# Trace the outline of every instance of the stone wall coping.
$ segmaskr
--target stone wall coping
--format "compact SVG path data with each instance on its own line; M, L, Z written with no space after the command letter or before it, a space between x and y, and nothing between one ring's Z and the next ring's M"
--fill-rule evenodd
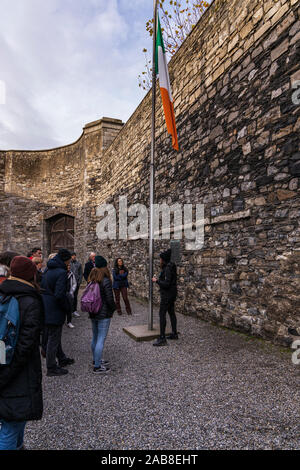
M123 121L119 119L112 118L106 117L104 117L100 119L86 124L83 129L84 129L100 125L101 124L107 123L112 124L119 124L124 125Z
M83 127L83 131L78 139L72 143L65 145L57 147L45 149L31 150L25 150L21 149L17 150L12 149L6 150L0 150L0 152L5 154L14 153L45 153L67 148L71 147L77 144L82 138L86 134L86 130L90 130L92 128L97 126L102 127L108 127L102 125L104 124L117 125L121 126L120 131L124 124L120 119L111 118L107 117L104 117L98 120L88 123Z

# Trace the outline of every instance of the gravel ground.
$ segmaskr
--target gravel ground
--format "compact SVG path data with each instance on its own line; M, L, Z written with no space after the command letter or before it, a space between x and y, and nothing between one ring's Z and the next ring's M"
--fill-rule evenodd
M153 348L152 342L136 343L121 330L126 325L147 324L147 305L131 300L135 313L132 317L114 315L104 350L104 358L112 363L112 371L104 376L95 376L92 372L90 347L91 327L85 313L74 319L75 329L64 328L63 346L67 356L75 358L76 363L69 367L69 375L62 377L48 377L44 374L43 382L44 396L44 415L41 421L28 423L25 435L25 444L28 449L64 449L143 450L258 449L299 449L300 435L299 405L300 401L299 387L300 367L292 364L291 352L262 341L208 324L195 318L178 315L178 328L181 333L178 341L168 341L168 347Z

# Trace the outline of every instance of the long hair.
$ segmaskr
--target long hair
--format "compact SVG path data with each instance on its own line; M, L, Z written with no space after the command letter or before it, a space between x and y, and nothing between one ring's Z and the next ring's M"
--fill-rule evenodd
M120 268L118 264L118 260L121 259L123 264L122 263L122 267L121 269L125 270L123 271L128 271L128 270L124 264L123 258L121 257L117 257L119 258L116 258L114 265L114 269L116 273L116 274L120 274L119 273Z
M93 268L90 273L88 278L88 282L96 282L101 283L104 279L106 276L110 281L111 279L111 275L109 270L108 267L104 267L100 268Z
M19 256L19 254L15 252L9 251L4 252L0 253L0 264L5 266L9 268L12 260L15 256Z

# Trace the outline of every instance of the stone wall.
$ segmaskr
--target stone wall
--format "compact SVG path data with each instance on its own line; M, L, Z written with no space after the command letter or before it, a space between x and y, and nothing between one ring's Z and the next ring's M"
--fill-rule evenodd
M202 251L187 251L181 241L181 261L179 265L179 288L178 311L290 345L300 325L298 270L298 256L300 248L299 221L300 210L299 187L300 165L299 141L300 111L292 99L292 83L299 79L300 2L295 0L262 1L256 0L215 0L171 61L170 69L179 139L180 152L173 151L165 128L158 90L156 198L157 203L203 203L205 207L205 243ZM97 208L101 203L113 203L117 208L119 195L127 195L129 204L138 202L149 206L149 172L151 117L151 93L149 93L125 125L117 120L104 119L87 125L79 141L70 146L45 152L1 152L0 183L4 171L5 193L0 194L5 221L10 216L6 230L12 234L1 242L4 248L9 238L11 248L18 248L39 235L42 241L41 225L48 211L73 211L76 218L76 248L82 260L95 249L112 261L118 256L124 257L129 267L132 293L145 299L148 294L148 242L144 240L129 241L115 240L99 241L96 236ZM170 244L165 239L155 241L156 260L160 251ZM18 246L12 245L17 238Z

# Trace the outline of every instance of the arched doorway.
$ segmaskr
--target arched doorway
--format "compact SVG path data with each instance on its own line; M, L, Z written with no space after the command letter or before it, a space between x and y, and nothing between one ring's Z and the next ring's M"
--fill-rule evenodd
M49 243L50 253L56 253L59 249L64 248L70 251L74 251L74 217L67 215L63 214L59 214L49 219L48 220L48 237Z

